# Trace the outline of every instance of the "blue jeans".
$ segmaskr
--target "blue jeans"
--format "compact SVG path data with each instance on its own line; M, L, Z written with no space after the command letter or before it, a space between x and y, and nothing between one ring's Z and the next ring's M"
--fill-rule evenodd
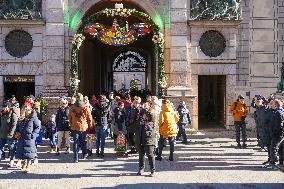
M74 141L73 146L74 159L75 161L79 160L79 155L78 155L80 148L81 147L83 155L87 154L86 143L86 132L76 131L72 131L73 143Z
M96 152L99 152L99 148L101 148L101 152L103 153L104 151L105 141L106 137L107 127L99 126L97 127L96 128Z
M50 144L51 148L55 148L57 145L56 138L55 134L51 134L49 138L50 140Z
M0 161L2 158L3 153L4 155L4 147L6 143L7 140L6 139L2 139L1 137L0 142Z
M179 125L179 130L177 135L177 139L178 138L182 137L183 138L183 142L187 142L187 138L185 130L186 126L186 124L179 124L178 127Z
M18 142L13 139L7 139L7 142L9 150L9 155L10 161L15 159L16 147L17 143Z

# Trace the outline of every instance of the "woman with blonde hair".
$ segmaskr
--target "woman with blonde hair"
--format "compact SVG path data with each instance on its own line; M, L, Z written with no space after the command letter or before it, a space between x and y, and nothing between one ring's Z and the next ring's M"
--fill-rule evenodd
M32 104L28 102L26 102L23 107L24 112L23 110L24 115L22 120L18 122L17 127L15 133L15 138L18 140L16 154L16 158L21 160L23 161L22 166L22 170L26 172L27 173L31 172L30 171L31 160L35 158L36 156L37 149L36 148L36 138L40 130L41 123L37 116Z

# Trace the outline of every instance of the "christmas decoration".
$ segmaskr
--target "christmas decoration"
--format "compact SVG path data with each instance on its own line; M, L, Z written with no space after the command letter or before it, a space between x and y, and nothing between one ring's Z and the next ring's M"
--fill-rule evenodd
M34 107L37 113L39 119L42 121L44 116L46 116L48 113L48 102L45 100L40 96L36 99L36 100L34 104Z
M81 46L83 41L85 40L85 36L82 35L84 34L75 34L74 37L74 41L73 39L72 44L76 46L78 50L79 50Z
M168 86L167 85L166 79L168 78L164 77L158 82L158 83L160 87L160 88L164 89Z
M90 16L87 21L82 24L79 29L77 34L74 36L72 52L71 65L71 73L70 88L69 95L72 95L76 93L78 89L78 52L83 41L85 40L84 33L87 33L95 37L96 37L104 43L109 45L118 46L126 45L132 43L137 40L137 38L144 35L148 33L153 33L153 38L152 40L155 45L155 49L154 49L158 56L159 64L159 81L162 82L165 76L164 53L164 40L163 35L160 30L159 26L153 22L152 18L148 14L132 9L118 8L116 9L106 9L96 13ZM119 26L115 19L119 18L124 19L131 17L137 18L145 23L134 24L130 27L126 21L124 26ZM113 25L111 28L107 28L96 22L99 20L107 17L114 17ZM165 94L164 92L165 88L163 88L159 84L159 96L163 98Z
M141 85L139 80L134 78L134 80L133 78L130 82L130 86L129 91L131 92L140 90L139 89L139 85Z
M107 28L99 23L95 23L94 25L90 25L86 26L85 31L85 33L87 33L95 37L97 36L100 41L106 44L113 46L124 46L132 43L138 40L138 38L143 36L151 32L148 25L144 23L140 23L134 24L130 27L127 21L126 21L124 26L120 26L116 17L113 21L113 23L111 28Z

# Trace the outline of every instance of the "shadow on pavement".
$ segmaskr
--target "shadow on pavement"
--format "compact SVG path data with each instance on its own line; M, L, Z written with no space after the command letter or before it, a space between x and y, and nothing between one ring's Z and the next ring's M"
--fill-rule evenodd
M265 183L265 184L258 183L242 184L236 184L218 183L196 184L184 184L164 183L144 183L142 184L125 184L114 187L98 187L82 188L85 189L99 189L103 188L108 189L108 188L123 189L129 188L134 189L282 189L284 188L284 184Z

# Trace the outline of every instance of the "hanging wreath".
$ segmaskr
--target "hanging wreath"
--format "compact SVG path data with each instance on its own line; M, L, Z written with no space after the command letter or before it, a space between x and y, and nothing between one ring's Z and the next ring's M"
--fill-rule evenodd
M105 9L90 16L87 21L82 24L79 29L72 42L73 45L71 53L71 75L70 84L69 95L72 96L78 92L78 87L80 81L78 77L78 52L85 38L84 34L88 33L95 36L99 35L98 29L102 29L102 26L96 23L99 19L107 17L119 17L126 18L131 16L136 17L142 20L147 24L143 26L141 25L136 25L138 28L138 32L144 32L148 31L153 33L153 37L152 40L155 45L155 49L158 54L159 62L159 96L164 98L165 94L165 89L167 85L165 76L164 53L164 37L160 30L159 26L154 23L151 17L147 14L143 12L138 11L135 9L128 9L125 8L121 9ZM105 39L106 39L105 43L111 45L114 40L109 38L104 35ZM128 41L134 40L130 38L119 44L123 44L127 45ZM101 36L102 35L107 32L102 32ZM127 25L125 27L127 30Z

